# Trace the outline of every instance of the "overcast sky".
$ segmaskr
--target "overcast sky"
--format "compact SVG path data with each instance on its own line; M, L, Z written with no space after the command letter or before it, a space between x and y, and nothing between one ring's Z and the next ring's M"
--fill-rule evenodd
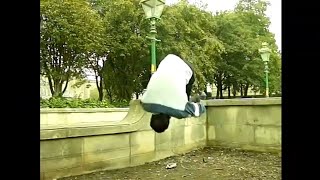
M269 0L270 4L271 4L268 8L266 13L269 18L270 18L271 22L271 24L269 28L270 31L275 34L275 37L277 45L280 51L281 51L281 0ZM239 0L201 0L203 2L207 4L208 4L208 9L213 12L223 10L230 10L234 9L235 6L238 1ZM170 5L170 4L178 2L180 0L166 0L166 4ZM200 0L193 0L189 0L190 3L200 2Z

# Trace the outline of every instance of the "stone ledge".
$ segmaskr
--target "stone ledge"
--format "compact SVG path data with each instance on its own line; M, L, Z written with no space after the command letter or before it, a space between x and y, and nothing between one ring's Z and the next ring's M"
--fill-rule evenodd
M129 108L41 108L40 111L40 113L89 113L106 112L128 112L129 110Z
M150 120L150 114L145 112L140 105L140 100L134 100L130 102L130 108L127 115L123 120L116 122L90 123L84 123L72 125L64 126L47 126L49 125L40 126L40 140L57 139L73 137L89 136L98 135L109 134L124 133L136 131L146 123L145 120ZM90 109L92 113L96 112L95 109Z
M201 101L204 105L209 106L243 106L262 105L281 105L281 98L243 98L239 99L223 99L205 100Z
M113 125L104 123L98 123L92 124L89 126L85 126L61 127L60 128L55 126L51 127L46 127L46 129L43 128L40 132L40 140L57 139L63 138L78 137L85 136L102 135L109 134L126 133L130 132L137 131L144 121L140 119L144 119L143 118L139 118L138 121L134 122L126 122L114 124Z

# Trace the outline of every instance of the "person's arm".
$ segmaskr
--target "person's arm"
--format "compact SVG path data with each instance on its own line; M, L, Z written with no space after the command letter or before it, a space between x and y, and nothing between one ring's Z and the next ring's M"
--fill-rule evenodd
M190 97L193 85L195 81L195 76L194 69L192 65L192 64L187 61L184 60L187 65L189 66L192 71L192 75L187 85L186 86L186 92L188 99L189 102L190 98Z
M189 102L190 98L190 97L192 89L193 84L195 81L194 75L193 73L187 85L186 86L186 92L188 99Z

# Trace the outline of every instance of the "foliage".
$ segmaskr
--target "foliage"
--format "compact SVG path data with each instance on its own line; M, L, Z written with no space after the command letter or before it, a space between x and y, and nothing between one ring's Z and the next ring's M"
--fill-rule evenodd
M41 74L48 78L51 92L54 97L62 96L65 91L69 81L74 78L79 78L83 77L83 70L87 63L87 54L99 48L103 41L103 24L97 12L93 10L87 1L83 0L40 0L40 16L42 23L40 30L40 69Z
M112 108L116 107L120 108L123 107L127 107L129 106L129 102L127 101L120 101L111 103L108 101L99 101L91 99L81 100L83 99L77 99L57 98L51 98L49 99L41 99L40 102L40 108Z
M148 41L145 37L141 36L143 30L147 30L147 22L143 21L144 17L144 13L141 8L139 1L125 0L110 0L105 2L98 0L91 0L94 8L98 10L100 14L103 18L103 22L107 39L108 39L107 46L109 50L108 56L101 70L102 79L106 93L109 101L117 101L123 99L130 100L134 92L135 93L141 93L146 86L147 83L150 76L149 65L149 61L147 57L148 49Z
M193 64L195 70L196 76L195 91L203 90L207 82L212 80L211 74L213 74L215 70L215 61L220 58L221 53L225 50L221 42L215 35L213 32L213 17L210 13L203 10L194 5L189 4L185 1L180 1L179 3L168 7L164 10L161 21L159 22L158 29L159 38L162 40L158 47L158 63L167 53L174 53L178 52L183 58Z
M270 22L269 18L265 14L268 2L257 0L240 0L234 11L227 11L218 13L214 18L216 25L216 36L222 41L226 51L222 54L222 58L216 62L216 67L217 71L214 75L214 82L218 89L217 98L223 98L222 91L232 87L234 92L241 92L242 96L247 96L248 87L253 87L257 90L264 91L262 88L266 86L261 84L264 82L264 66L259 54L258 50L261 46L261 42L268 42L272 51L276 53L277 49L275 42L274 36L268 29ZM279 58L273 59L277 56L275 54L270 57L270 67L271 71L270 76L271 84L279 84L279 71L280 67ZM277 89L276 85L272 86Z
M41 58L41 73L48 78L53 96L61 96L65 90L61 86L68 83L69 79L82 77L85 67L93 70L96 76L99 100L103 102L104 97L110 102L129 101L134 94L139 95L146 88L150 75L150 41L146 38L150 29L149 20L146 19L139 0L54 0L41 0L41 18L43 22L41 29L41 46L40 50ZM272 51L269 64L269 83L270 93L281 94L281 56L276 45L274 35L269 30L270 20L265 13L269 3L262 0L240 0L234 10L219 12L214 14L205 10L207 6L201 2L196 5L192 5L186 0L182 0L175 4L165 7L161 19L156 23L157 31L157 39L162 41L157 43L157 65L169 53L177 53L194 66L196 77L194 89L196 93L204 91L207 84L215 84L218 89L217 98L223 98L222 91L227 90L235 97L239 92L243 96L247 96L248 89L252 88L263 93L265 89L265 79L264 66L258 50L263 42L268 42ZM104 60L99 66L98 60Z

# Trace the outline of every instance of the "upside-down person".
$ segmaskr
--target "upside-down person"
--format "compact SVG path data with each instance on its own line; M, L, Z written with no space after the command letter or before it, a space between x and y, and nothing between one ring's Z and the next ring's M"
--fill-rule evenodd
M178 56L173 54L168 54L160 63L157 70L151 77L147 86L146 90L141 99L141 104L144 110L148 112L152 113L150 124L153 130L159 133L164 132L168 128L171 116L176 118L180 119L193 116L198 117L205 112L205 108L202 104L189 101L193 84L195 82L194 71L192 65Z

